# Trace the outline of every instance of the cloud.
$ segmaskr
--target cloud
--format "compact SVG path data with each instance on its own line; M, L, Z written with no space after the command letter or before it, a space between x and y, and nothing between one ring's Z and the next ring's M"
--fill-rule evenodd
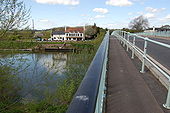
M94 18L96 19L103 18L106 16L104 15L96 15Z
M149 19L156 17L155 16L155 14L151 13L147 13L143 15L145 17Z
M39 22L49 22L49 20L45 19L40 19Z
M79 0L36 0L37 3L48 4L56 4L69 5L78 5L79 4Z
M157 8L147 7L146 6L145 11L141 12L136 12L137 15L142 15L147 18L150 19L152 19L153 22L153 19L158 19L162 11L163 13L163 11L167 9L165 8Z
M89 15L85 14L81 14L82 17L87 17Z
M166 16L165 19L169 19L170 21L170 14Z
M57 23L54 21L46 19L37 19L39 20L35 20L35 28L38 29L47 29L52 28L57 26Z
M133 13L131 12L129 12L128 15L133 15Z
M144 13L142 12L137 12L138 15L144 15Z
M89 21L94 21L96 19L105 18L105 15L97 15L93 17L91 17L90 16Z
M112 23L107 23L109 24L105 24L101 25L101 27L111 29L115 28L116 24Z
M94 8L93 11L96 12L105 14L108 13L108 9L104 8Z
M131 6L133 3L131 1L127 0L108 0L107 2L106 0L106 5L117 6L121 6L119 7L124 6Z
M168 14L168 15L162 18L160 18L160 21L163 22L170 22L170 14Z
M148 12L152 13L156 13L164 11L166 8L158 8L160 9L157 8L147 7L144 9Z
M121 21L117 22L116 21L113 23L109 23L101 24L97 25L104 28L113 29L118 29L127 28L128 26L127 27L128 23L126 22L119 22Z

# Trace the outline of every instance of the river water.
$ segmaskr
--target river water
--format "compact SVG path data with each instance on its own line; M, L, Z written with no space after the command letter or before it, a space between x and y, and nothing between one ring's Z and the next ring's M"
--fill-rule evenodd
M52 93L57 90L58 85L62 80L63 79L70 74L80 74L82 77L85 73L92 58L92 54L88 53L83 53L59 52L46 52L44 53L27 53L7 54L1 54L0 52L0 61L1 65L6 65L12 68L12 73L18 78L16 81L16 85L20 86L19 87L19 90L17 92L22 100L40 100L44 98L49 92ZM70 72L71 70L75 72L71 73Z

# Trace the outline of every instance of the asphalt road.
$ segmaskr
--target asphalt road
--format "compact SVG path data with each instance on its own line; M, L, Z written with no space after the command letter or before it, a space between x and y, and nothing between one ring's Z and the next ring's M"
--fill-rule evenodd
M148 42L147 50L147 54L149 55L160 63L168 69L170 70L170 49L166 48L150 42ZM144 40L140 39L136 39L136 45L143 50L144 44ZM170 45L170 40L160 39L155 38L151 38L149 39L155 40L160 42L165 43ZM132 41L131 39L130 41Z

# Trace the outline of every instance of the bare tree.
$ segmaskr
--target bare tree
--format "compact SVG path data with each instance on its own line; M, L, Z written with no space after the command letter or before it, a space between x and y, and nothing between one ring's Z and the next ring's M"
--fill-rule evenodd
M30 11L29 9L27 10L23 1L17 0L0 0L0 38L4 37L5 35L9 30L16 29L20 28L27 24L28 21L30 17Z
M141 15L141 16L138 17L134 19L129 23L129 27L134 30L141 31L147 29L149 27L149 23L147 18L143 18L145 17Z

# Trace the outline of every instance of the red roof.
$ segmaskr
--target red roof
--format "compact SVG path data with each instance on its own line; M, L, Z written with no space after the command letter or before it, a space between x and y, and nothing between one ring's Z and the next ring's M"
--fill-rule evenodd
M71 32L74 33L72 32L78 33L76 32L83 33L84 32L84 28L82 27L67 27L65 32Z

